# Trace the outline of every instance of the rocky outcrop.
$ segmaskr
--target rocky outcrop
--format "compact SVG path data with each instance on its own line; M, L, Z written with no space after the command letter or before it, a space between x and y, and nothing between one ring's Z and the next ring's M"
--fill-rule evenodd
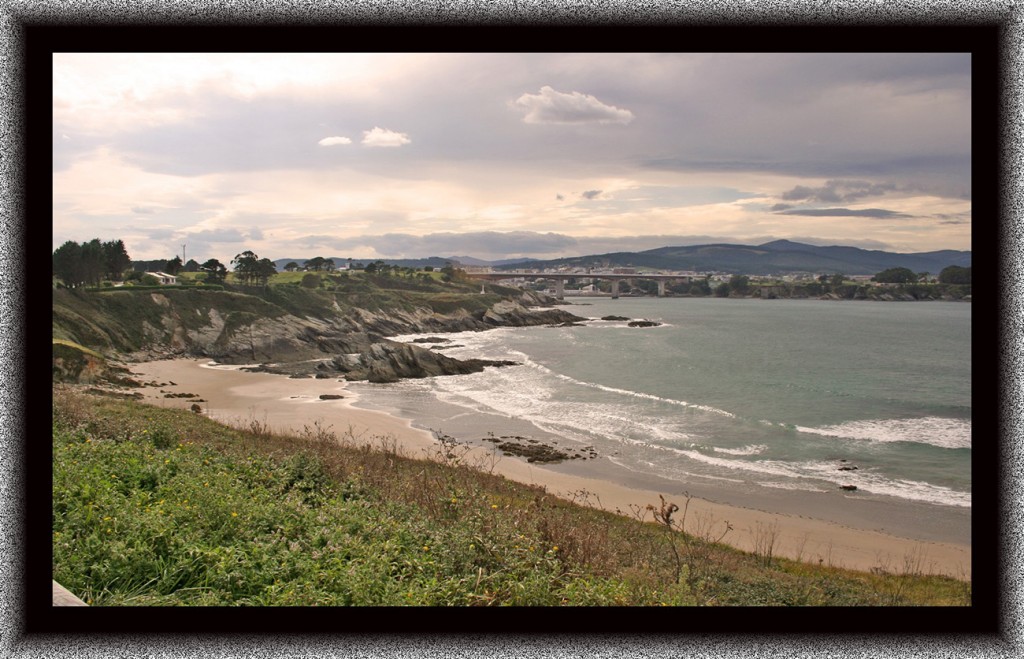
M488 366L499 366L516 365L516 362L473 359L469 360L457 360L415 345L384 341L372 345L369 350L356 356L340 355L331 360L331 364L346 380L366 380L372 382L393 382L403 378L420 378L444 375L455 375L479 372Z
M140 337L126 356L131 361L187 356L207 357L222 363L252 365L255 369L303 377L361 379L382 382L398 379L476 372L487 366L503 364L480 360L459 361L423 347L393 343L385 338L401 334L439 334L467 331L481 331L499 327L546 326L585 320L562 309L532 307L548 299L533 291L486 306L451 307L451 311L440 313L427 306L414 307L406 301L386 310L351 307L344 313L336 303L332 309L320 310L309 306L291 313L260 298L228 294L203 294L193 291L167 291L138 300L137 311L115 317L102 302L118 302L121 298L76 298L67 302L79 305L75 310L79 317L116 319L118 331ZM65 369L64 362L55 362L55 372Z

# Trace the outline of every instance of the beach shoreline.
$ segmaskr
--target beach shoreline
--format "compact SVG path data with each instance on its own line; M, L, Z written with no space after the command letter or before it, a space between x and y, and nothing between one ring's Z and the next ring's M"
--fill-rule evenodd
M209 359L180 358L131 364L129 368L146 386L139 390L148 404L189 409L195 402L209 418L242 429L256 423L278 432L300 433L318 426L361 442L376 443L388 437L405 456L423 459L435 454L440 444L431 432L415 427L412 422L381 410L363 408L346 382L335 379L289 378L280 375L246 372L238 366L212 366ZM872 528L868 519L861 523L837 523L825 508L806 510L729 505L693 496L688 500L687 531L694 532L698 523L717 539L728 523L732 528L721 541L750 552L767 532L778 536L774 555L863 571L878 569L898 572L909 558L924 572L969 579L971 572L971 548L969 544L899 536ZM638 486L607 460L579 461L544 467L509 455L490 461L486 447L474 447L466 457L471 465L474 461L511 480L543 487L553 495L629 516L659 503L661 495L682 508L687 501L682 491ZM197 398L166 397L186 393L194 394Z

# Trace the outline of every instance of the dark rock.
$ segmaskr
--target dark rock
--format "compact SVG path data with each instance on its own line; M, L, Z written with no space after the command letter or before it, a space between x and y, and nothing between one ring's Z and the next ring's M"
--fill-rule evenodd
M853 485L842 485L841 484L840 489L847 491L855 491L859 488Z
M613 315L609 315L601 318L601 320L606 321L626 321L630 320L629 318L620 316Z
M449 339L438 337L428 337L424 338L418 338L413 340L413 343L452 343L451 339Z
M370 346L370 349L354 358L343 354L332 361L334 368L348 380L365 380L378 383L394 382L404 378L420 378L447 375L454 375L481 372L486 366L497 366L518 365L517 362L474 359L466 360L458 360L416 345L399 343L385 340Z
M644 320L638 320L636 321L630 321L628 324L629 327L654 327L662 324L654 321Z
M190 408L193 413L199 414L203 411L202 410L201 406L195 403L193 403Z
M858 470L858 466L844 466L837 469L840 471L851 471Z
M318 396L320 400L332 400L343 399L344 397L343 395L335 394L322 394Z

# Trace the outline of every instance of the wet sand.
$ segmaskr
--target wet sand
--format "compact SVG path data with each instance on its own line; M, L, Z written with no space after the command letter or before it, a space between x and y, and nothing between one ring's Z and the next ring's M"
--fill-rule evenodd
M134 364L129 369L145 383L156 383L141 390L149 404L189 409L195 399L165 397L164 393L192 393L205 400L199 404L206 416L232 426L247 427L255 421L277 431L301 431L319 426L370 444L379 444L382 437L392 438L405 456L424 458L434 453L439 445L432 433L413 427L410 422L383 412L355 407L356 395L337 379L293 379L278 375L243 372L234 367L209 367L209 360L177 359ZM971 571L971 549L969 544L906 538L828 519L826 510L780 512L722 504L691 497L687 512L687 531L700 533L705 530L717 539L728 521L732 528L722 540L748 552L769 533L776 533L775 555L866 571L880 566L899 573L908 557L918 560L921 571L969 579ZM473 450L468 457L504 476L523 483L544 486L551 494L627 515L660 503L659 494L681 507L687 502L678 491L649 489L633 486L605 460L572 465L572 470L542 467L505 455L494 464L483 448ZM320 400L323 394L344 396L334 400Z

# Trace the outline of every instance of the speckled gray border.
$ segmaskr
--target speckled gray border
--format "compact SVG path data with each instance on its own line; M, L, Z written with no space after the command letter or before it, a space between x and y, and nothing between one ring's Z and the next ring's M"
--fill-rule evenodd
M502 0L467 2L430 2L367 0L347 2L250 0L165 2L140 0L0 0L0 267L0 449L0 530L0 643L4 657L106 656L206 657L344 656L351 657L679 657L858 657L881 656L948 657L1009 657L1021 654L1020 565L1021 446L1022 396L1018 380L1024 354L1024 277L1021 240L1021 93L1021 17L1015 0L994 2L954 0L895 2L741 0L686 2L591 0L553 2ZM550 21L649 22L688 20L728 23L738 19L748 22L786 21L827 25L910 20L915 22L960 24L992 19L1004 26L1009 37L1003 59L1007 72L1003 109L1008 120L1003 133L1005 184L1000 238L1002 253L1002 411L1006 434L1000 455L1005 468L1002 490L1005 501L1002 575L1005 596L1000 637L958 637L788 636L784 637L718 636L654 637L643 634L570 638L532 635L473 636L365 637L349 640L297 636L196 638L187 636L74 636L24 637L20 615L22 490L20 425L27 403L21 387L25 365L23 350L25 326L20 321L26 284L17 260L24 236L23 171L19 27L28 21L77 23L102 16L112 22L253 20L258 9L261 22L336 19L393 23L409 20L452 22L483 20L542 24Z

